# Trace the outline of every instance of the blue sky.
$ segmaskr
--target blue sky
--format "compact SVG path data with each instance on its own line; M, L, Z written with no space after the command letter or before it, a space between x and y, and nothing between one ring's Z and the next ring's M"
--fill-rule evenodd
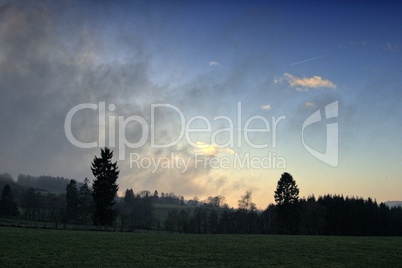
M402 186L401 149L402 51L402 5L397 1L355 3L306 1L124 1L44 1L37 3L18 1L0 1L0 61L1 123L2 127L0 172L8 172L15 176L22 174L63 176L80 180L92 177L89 166L93 156L99 152L99 148L83 149L72 145L65 135L64 122L69 110L80 103L115 104L116 110L106 115L117 117L141 116L150 126L151 104L161 103L173 105L182 111L186 121L195 116L203 116L211 122L211 133L192 134L192 140L203 148L193 148L184 137L177 145L162 149L150 148L150 136L141 148L125 148L126 160L118 160L121 170L120 189L133 188L136 192L144 189L175 193L190 198L197 196L203 199L213 195L223 194L232 207L246 190L252 190L254 200L261 209L272 202L277 180L283 172L291 172L301 189L301 195L340 194L375 198L379 201L400 200ZM150 169L130 167L129 156L133 152L144 158L157 159L175 154L179 157L193 159L196 152L219 159L248 155L259 160L275 152L278 161L283 158L286 166L266 168L217 168L192 166L183 173L178 168L162 169L152 173ZM338 117L327 122L338 123L338 164L334 167L315 158L304 148L301 137L303 124L310 115L338 100ZM272 132L250 134L252 141L258 144L269 142L268 148L255 149L245 143L221 147L230 137L228 132L218 135L218 145L211 142L212 132L229 126L225 120L213 120L217 116L226 116L236 122L239 101L242 109L242 126L235 125L233 139L238 140L237 132L244 130L247 119L256 116L266 118L272 128L273 118L287 117L277 125L276 148L272 146ZM99 140L97 111L85 110L76 114L72 121L72 132L77 139L86 142ZM155 123L157 141L173 141L182 126L177 114L171 110L161 110ZM326 122L322 121L305 129L305 143L318 151L325 152ZM133 143L141 138L143 131L138 123L131 122L125 130L125 136ZM194 120L191 128L205 128L202 120ZM249 127L263 128L263 121L256 119ZM114 148L117 157L120 148Z

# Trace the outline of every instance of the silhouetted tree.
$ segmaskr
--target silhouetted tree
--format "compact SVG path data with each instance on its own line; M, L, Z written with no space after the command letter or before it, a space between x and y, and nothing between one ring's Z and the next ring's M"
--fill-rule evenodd
M306 199L308 200L302 199L300 202L301 211L300 228L300 233L304 235L316 235L323 234L326 226L326 219L325 221L326 209L322 205L317 202L314 196L311 196Z
M219 219L218 214L215 210L211 210L209 217L209 232L215 234L219 232Z
M207 233L208 229L208 217L206 209L201 207L197 207L194 211L192 216L189 220L189 228L190 232L195 233Z
M181 210L179 213L176 209L173 209L168 212L166 219L164 223L165 230L172 232L181 232L179 233L188 232L189 230L189 219L188 214L185 210Z
M184 211L186 210L181 210L179 214L178 215L178 223L177 221L178 227L178 231L181 232L185 232L185 233L189 231L189 217L188 212Z
M178 222L179 218L178 217L178 213L176 209L173 209L168 212L167 217L164 223L165 230L170 231L168 232L173 232L177 231L178 227Z
M89 181L86 177L83 184L80 188L78 192L78 222L81 224L90 224L91 220L91 216L93 211L93 206L92 191L89 187L88 182L89 184Z
M134 196L134 191L132 189L128 189L125 191L124 200L123 198L124 202L124 203L129 204L133 204L134 202L135 194Z
M278 232L278 218L276 206L274 204L270 204L266 210L261 214L262 228L262 232L268 234L277 234Z
M52 222L56 225L53 226L58 229L58 225L63 219L63 214L64 216L66 206L64 205L66 204L65 199L66 199L64 194L61 194L57 195L53 193L47 193L46 198L47 220L47 221Z
M2 194L0 202L0 216L7 217L13 217L18 215L18 209L17 205L14 201L13 196L11 189L11 188L8 184L3 187Z
M236 233L236 223L234 217L234 210L232 209L225 209L222 214L219 221L219 229L221 233L230 234Z
M122 222L122 227L125 228L129 228L130 231L134 231L136 227L135 221L134 216L135 218L135 200L134 191L131 189L127 189L124 196L123 201L124 206L123 207L123 211L119 214L121 214Z
M119 210L121 210L120 214L122 221L122 228L128 228L131 232L138 228L145 229L149 229L152 227L153 219L153 209L152 204L153 196L150 196L149 191L142 191L136 195L134 195L134 191L131 189L127 189L124 196L123 201L123 207Z
M246 191L246 194L241 196L241 198L242 199L238 200L238 205L239 209L249 210L253 211L256 210L256 206L255 203L252 202L252 192L250 191Z
M140 194L136 195L134 201L134 212L133 216L136 228L149 229L152 227L153 219L153 214L152 197L148 194L144 194L146 195L140 193Z
M216 207L216 208L223 207L225 204L225 197L221 195L220 195L213 197L211 196L207 198L207 202L209 206Z
M292 176L288 173L283 173L277 184L277 187L275 191L274 197L277 204L277 213L279 217L283 233L289 233L294 234L298 232L300 215L299 214L299 190L297 185L295 181Z
M36 213L38 205L38 200L37 200L34 188L31 187L27 189L23 195L22 201L22 205L24 209L24 212L23 217L26 219L31 220L35 220L36 218Z
M152 200L154 201L152 202L163 204L171 204L180 205L182 201L181 196L176 195L173 193L164 193L162 192L160 197L155 196L156 193L157 195L157 191L156 191L153 196Z
M66 212L67 222L71 223L75 223L77 222L78 210L78 192L75 180L70 180L66 187Z
M111 226L114 222L116 218L116 212L113 208L115 204L115 199L118 188L116 181L118 178L119 173L117 165L117 162L112 163L113 152L109 148L101 149L101 157L99 158L95 156L94 160L93 160L91 169L95 179L93 183L93 189L92 196L94 201L95 209L93 216L93 220L95 225L107 226Z
M155 190L154 193L153 198L153 202L157 203L159 198L159 195L157 190Z
M299 190L294 179L293 178L289 173L283 173L280 179L277 184L277 186L274 197L277 204L278 205L295 204L298 202L299 198Z

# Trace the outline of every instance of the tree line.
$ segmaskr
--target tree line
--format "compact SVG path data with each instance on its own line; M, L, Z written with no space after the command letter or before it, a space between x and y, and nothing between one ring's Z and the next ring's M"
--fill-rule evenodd
M58 193L62 193L65 192L67 184L68 184L70 180L66 178L62 177L42 176L35 176L20 174L17 178L17 183L23 186L30 187L37 189L40 189ZM76 182L79 187L83 184L81 182Z
M389 236L402 235L402 207L396 207L390 208L383 203L378 203L369 198L345 197L341 195L326 195L318 197L299 198L299 189L293 177L288 173L284 173L279 180L274 195L276 204L271 204L263 211L257 211L251 200L251 192L247 192L239 201L239 209L227 208L218 210L204 207L196 208L192 214L183 209L170 211L165 222L166 230L177 232L192 233L215 233L238 234L291 234L314 235L337 235L360 236Z
M74 180L69 180L63 193L45 193L31 187L21 190L8 173L2 176L3 189L0 201L0 216L4 218L17 218L36 221L53 222L56 229L61 224L71 224L93 226L103 229L113 228L123 231L134 231L138 229L150 229L184 233L262 234L342 235L367 236L381 236L402 235L402 207L389 207L383 203L378 204L375 200L338 195L310 196L306 198L299 198L299 189L291 174L285 172L279 179L274 194L275 204L271 204L263 211L258 210L252 200L252 191L247 191L239 200L237 209L228 207L223 196L212 196L202 202L195 198L189 201L172 193L164 193L141 191L135 194L132 189L127 189L123 198L117 197L119 172L117 162L112 162L113 152L107 148L103 148L100 157L95 157L90 167L95 178L91 187L87 178L81 184ZM168 210L164 209L165 215L161 214L157 204L165 204L173 206ZM15 198L13 188L17 189Z

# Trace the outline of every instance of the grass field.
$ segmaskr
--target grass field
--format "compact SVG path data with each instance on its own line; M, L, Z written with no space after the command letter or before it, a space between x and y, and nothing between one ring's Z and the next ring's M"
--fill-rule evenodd
M200 266L204 267L219 266L233 267L256 266L293 266L358 267L402 267L402 237L335 237L289 236L240 235L202 235L147 233L127 233L39 229L0 227L0 267L27 267L50 266L54 267L89 266L93 267L106 266L124 267L153 266Z

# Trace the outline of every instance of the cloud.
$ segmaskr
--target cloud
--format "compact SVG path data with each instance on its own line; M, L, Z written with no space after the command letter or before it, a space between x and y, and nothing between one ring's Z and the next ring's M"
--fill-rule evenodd
M304 106L305 108L309 108L316 107L316 104L313 102L306 102Z
M116 115L128 116L137 115L149 120L149 102L157 103L168 94L150 81L148 72L149 64L144 53L135 53L141 50L140 42L134 36L130 39L126 34L119 44L123 48L130 48L136 57L129 57L128 62L99 60L105 55L114 55L115 51L108 51L103 38L105 32L98 32L78 18L72 22L74 31L68 29L61 34L57 29L60 17L56 12L52 17L47 11L47 6L36 4L29 9L18 6L8 5L0 7L0 71L2 75L0 86L2 97L0 101L1 112L0 119L3 130L0 145L6 152L0 158L0 169L5 170L15 175L22 173L37 175L47 174L82 179L91 175L88 165L95 154L99 154L98 148L84 150L76 147L69 143L64 132L64 120L69 110L77 104L106 101L106 105L113 102L117 106ZM83 109L73 117L72 130L74 137L83 142L98 141L97 112ZM126 135L136 142L143 133L132 124L126 127ZM169 138L169 133L162 136ZM114 155L118 157L118 149ZM37 153L42 157L34 157ZM45 168L42 163L47 163Z
M199 102L200 98L216 94L216 87L223 88L216 100L224 99L225 94L232 94L233 90L242 91L241 83L246 75L240 67L221 83L211 74L200 74L183 85L174 87L168 82L162 86L152 72L154 50L145 44L160 32L158 27L146 25L149 36L120 24L113 25L119 30L110 39L109 32L98 26L96 16L75 16L66 27L65 19L69 19L76 2L71 1L72 8L51 10L45 2L31 3L28 8L23 5L0 5L0 74L1 110L0 121L3 128L0 143L3 152L0 156L0 170L10 172L14 177L20 174L63 176L81 181L86 177L93 179L89 166L95 155L99 155L99 148L83 149L75 147L67 140L64 130L64 120L69 110L77 104L106 102L106 107L113 102L117 109L112 113L106 110L106 144L108 139L109 116L114 116L119 127L118 116L126 118L135 115L143 118L150 124L150 105L154 103L170 103L186 111L195 107L197 112L207 110L215 115L220 107L215 101ZM125 161L118 161L120 171L119 184L122 191L127 188L138 190L149 189L186 195L199 195L222 194L235 195L232 190L238 185L248 184L243 188L249 188L248 182L237 182L240 178L225 179L225 174L215 177L212 169L194 163L194 149L187 144L165 149L151 149L150 138L144 146L135 149L125 148ZM161 108L155 110L155 144L167 144L180 135L181 123L176 111ZM97 111L86 109L78 112L74 115L71 128L75 138L82 142L98 141L99 128ZM130 152L151 160L169 159L169 164L174 165L171 151L181 159L192 159L185 173L181 168L158 169L154 174L152 168L130 168ZM134 143L141 139L144 131L133 121L124 128L127 140ZM217 144L205 144L200 149L207 156L236 153L229 148L220 148ZM119 128L117 128L113 160L118 160L119 153L118 142ZM105 11L104 18L113 18L111 11ZM208 65L217 66L221 63L211 60Z
M197 147L195 150L196 152L200 152L206 155L213 156L217 156L219 152L219 148L216 146L215 145L202 142L196 142Z
M332 82L330 80L326 80L319 76L315 76L308 78L309 77L303 78L298 77L291 75L293 74L285 73L283 77L292 87L296 87L297 90L302 91L307 91L308 88L336 88L336 85Z
M235 153L232 149L228 148L221 148L217 145L216 144L212 144L201 142L196 142L197 147L195 150L196 152L200 152L208 156L218 156L220 152L225 152L230 154L234 154Z
M266 105L262 105L261 108L263 110L270 110L271 109L271 105L267 104Z

